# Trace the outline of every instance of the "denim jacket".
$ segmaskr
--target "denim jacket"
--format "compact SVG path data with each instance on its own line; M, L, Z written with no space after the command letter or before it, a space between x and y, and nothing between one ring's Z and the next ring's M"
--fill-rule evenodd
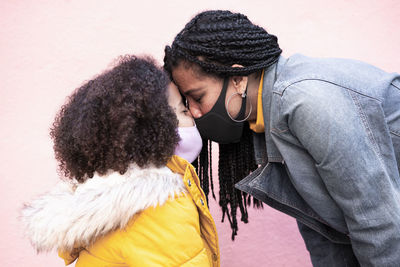
M354 60L309 58L301 55L295 55L287 59L281 57L277 63L265 70L262 99L265 124L265 134L255 134L254 139L256 157L259 161L261 167L237 184L237 188L252 195L273 207L294 217L299 221L336 243L351 244L355 255L362 266L400 266L400 74L390 74L372 66Z

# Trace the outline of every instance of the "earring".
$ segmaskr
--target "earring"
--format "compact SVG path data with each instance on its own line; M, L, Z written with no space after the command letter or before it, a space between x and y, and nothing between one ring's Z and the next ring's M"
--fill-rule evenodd
M240 95L240 93L236 93L238 92L234 93L230 96L229 96L225 106L226 110L227 113L231 120L233 120L235 122L242 122L246 121L249 117L252 111L252 105L250 101L250 109L249 113L247 117L241 120L237 120L232 117L229 113L228 109L229 103L232 97L236 95ZM241 96L242 97L242 101L243 103L243 98L245 102L246 101L246 97L247 95L245 91Z

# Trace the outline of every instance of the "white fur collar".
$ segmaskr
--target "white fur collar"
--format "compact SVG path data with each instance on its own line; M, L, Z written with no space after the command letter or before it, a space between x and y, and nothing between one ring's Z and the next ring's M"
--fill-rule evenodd
M25 205L22 211L22 220L25 227L26 233L32 244L38 252L51 250L55 248L67 251L71 250L75 245L87 246L99 237L117 228L124 228L132 216L138 212L152 206L163 205L168 198L187 192L180 175L172 173L167 167L159 168L147 168L143 169L133 166L123 175L114 172L102 177L96 175L82 184L61 183L48 193Z

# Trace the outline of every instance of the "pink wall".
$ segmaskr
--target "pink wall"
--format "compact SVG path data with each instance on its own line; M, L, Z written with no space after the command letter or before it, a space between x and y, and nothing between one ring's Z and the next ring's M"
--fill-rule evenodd
M0 222L0 266L63 266L54 253L36 256L27 240L22 237L21 230L16 217L23 202L48 189L57 182L56 164L53 158L52 147L48 134L48 130L56 112L68 94L85 80L100 72L118 55L129 53L149 53L161 62L164 47L194 14L205 9L229 9L247 14L252 20L278 36L285 55L299 52L313 56L326 56L349 57L367 61L389 71L400 71L399 49L400 45L400 2L396 0L340 0L334 1L312 0L298 1L292 0L270 1L260 0L246 1L232 0L216 1L212 0L192 1L184 0L156 1L111 1L99 0L88 1L2 0L0 4L0 156L0 210L2 218ZM210 207L217 223L221 247L222 266L310 266L310 261L302 241L297 231L294 220L269 208L262 210L250 210L250 224L241 224L236 242L230 242L230 230L228 225L219 223L221 215L213 199Z

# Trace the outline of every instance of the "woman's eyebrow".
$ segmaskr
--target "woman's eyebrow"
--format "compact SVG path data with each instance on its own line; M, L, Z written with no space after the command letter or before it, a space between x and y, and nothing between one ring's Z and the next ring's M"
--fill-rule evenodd
M191 89L185 92L184 91L184 95L188 96L192 96L193 94L202 89L203 88L193 88L195 89Z

